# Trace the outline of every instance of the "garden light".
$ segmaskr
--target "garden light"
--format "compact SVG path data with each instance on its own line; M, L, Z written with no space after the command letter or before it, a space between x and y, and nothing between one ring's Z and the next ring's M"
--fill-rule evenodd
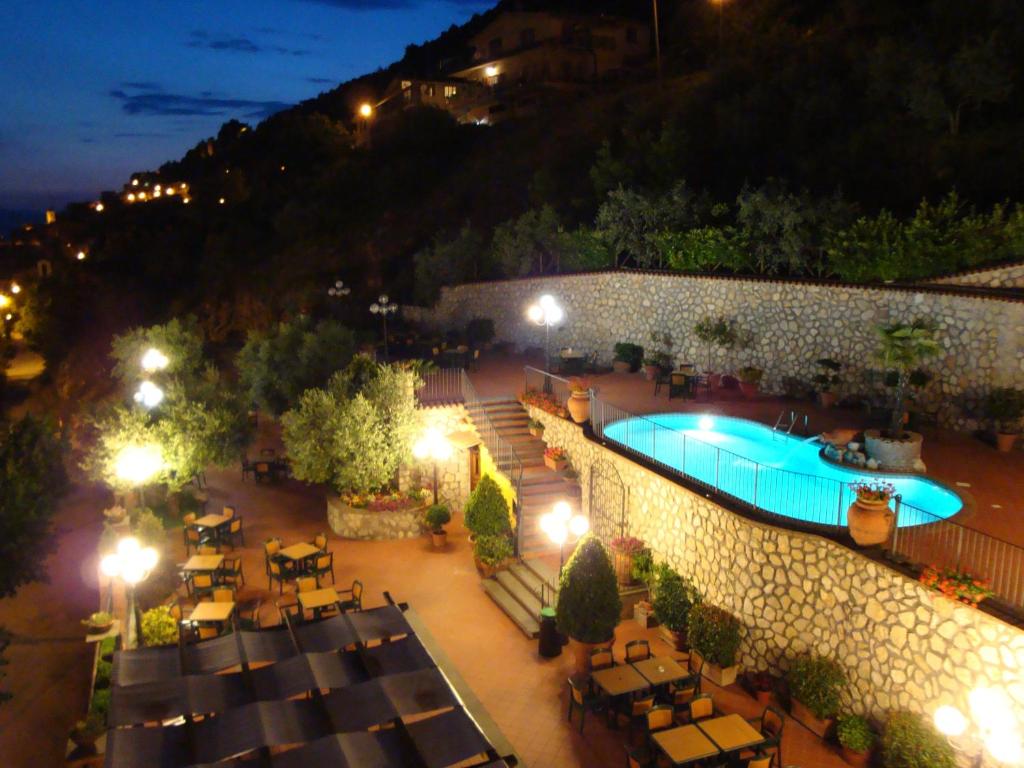
M340 298L349 295L351 292L351 288L345 285L342 280L337 280L328 290L328 296Z
M159 447L152 445L139 446L131 445L124 448L120 451L116 459L115 470L117 477L135 486L142 485L158 473L163 466L163 458Z
M430 459L433 464L433 503L438 504L438 485L437 462L449 460L453 451L452 446L448 438L435 428L430 428L425 431L423 435L413 446L413 455L420 460Z
M110 579L120 578L127 587L129 624L134 620L137 625L135 605L135 587L149 576L159 561L159 554L154 547L143 547L137 539L131 536L120 539L114 552L103 557L100 563L100 571ZM134 629L130 626L127 634L129 647L133 645Z
M550 512L541 517L540 522L541 529L554 544L558 545L560 555L559 576L564 564L564 545L571 535L577 540L589 531L589 520L584 516L578 514L574 515L568 502L563 500L556 503Z
M938 707L933 715L933 722L937 730L951 741L961 739L961 746L973 747L976 751L973 765L981 766L985 752L1002 764L1019 765L1024 761L1024 743L1012 711L1012 703L1008 695L1001 689L980 687L969 692L968 701L974 733L969 732L970 720L956 706L946 705Z
M164 398L164 393L162 389L150 381L147 380L142 382L138 390L134 396L135 401L141 404L148 409L152 409L161 403Z
M18 283L12 283L10 289L12 294L16 295L20 293L22 289Z
M963 734L966 730L968 725L968 721L961 711L954 706L944 705L935 710L933 720L936 727L942 734L951 737L957 737Z
M169 363L169 359L165 355L155 348L149 348L142 357L141 363L143 370L150 373L166 369Z
M361 117L365 119L369 119L373 114L374 110L372 105L368 103L362 103L359 108L359 113Z
M551 294L544 294L533 304L527 308L527 317L532 324L545 327L545 369L550 367L550 327L564 321L565 313ZM545 376L545 391L550 391L550 379Z
M5 308L11 304L11 299L7 295L0 293L0 308Z
M391 301L387 294L381 294L376 302L372 303L369 309L372 314L381 316L383 327L384 355L386 361L389 357L387 331L387 315L398 312L398 304Z

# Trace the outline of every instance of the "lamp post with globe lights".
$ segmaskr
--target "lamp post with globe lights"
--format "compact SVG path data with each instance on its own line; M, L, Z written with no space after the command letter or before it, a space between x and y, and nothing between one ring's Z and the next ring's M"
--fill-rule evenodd
M560 557L558 574L560 579L564 563L564 546L571 536L576 542L589 531L589 519L581 514L573 514L571 506L565 501L559 501L554 506L551 512L541 517L540 526L542 530L552 542L558 545Z
M565 316L564 310L560 307L553 296L546 294L540 297L537 302L531 305L527 311L527 318L534 324L545 328L545 354L544 369L546 374L551 369L550 342L550 331L551 327L561 322ZM551 377L545 374L544 383L544 392L550 392L552 388Z
M328 290L328 295L332 298L343 298L347 296L351 293L351 288L345 285L342 280L336 280L332 286Z
M431 459L433 472L433 503L438 505L438 462L447 460L451 457L453 450L450 441L438 429L432 428L426 431L413 447L413 455L420 460Z
M398 304L390 301L389 297L385 294L381 294L376 302L370 305L370 312L375 315L380 315L383 323L384 351L385 360L389 360L387 325L387 315L398 312Z
M101 572L111 580L111 590L113 586L113 580L118 578L125 584L127 597L127 620L126 643L129 648L135 647L139 623L135 595L135 587L147 578L155 567L159 559L158 553L154 547L142 547L138 540L133 537L127 537L120 540L114 553L109 554L102 558L100 565Z
M148 410L152 409L159 405L164 399L164 392L159 386L148 380L144 380L140 385L134 396L134 400Z
M115 460L115 473L117 477L132 488L138 494L140 506L144 506L144 485L156 475L164 466L163 456L159 447L154 445L128 445L121 449ZM126 508L131 506L126 504Z
M938 706L933 715L933 722L937 730L945 736L952 746L974 754L972 761L973 768L982 768L986 753L999 763L1007 765L1021 765L1024 761L1024 746L1020 726L1013 714L1013 705L1006 693L1000 689L980 687L971 691L968 697L970 719L956 707L951 705Z

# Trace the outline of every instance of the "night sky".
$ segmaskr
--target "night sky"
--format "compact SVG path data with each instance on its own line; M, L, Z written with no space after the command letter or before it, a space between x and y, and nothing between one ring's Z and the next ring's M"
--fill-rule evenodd
M6 0L0 4L0 208L58 207L71 200L92 199L100 190L118 188L132 171L154 168L164 161L177 158L232 116L254 124L268 114L400 58L407 43L420 43L493 4L493 0L209 0L93 0L89 1Z

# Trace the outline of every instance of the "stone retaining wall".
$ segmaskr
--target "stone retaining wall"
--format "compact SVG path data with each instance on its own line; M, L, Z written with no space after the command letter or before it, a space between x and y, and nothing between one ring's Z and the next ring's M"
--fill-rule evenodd
M989 288L999 288L1024 289L1024 263L1018 263L987 269L980 269L928 281L929 283L939 285L951 285L974 286Z
M828 539L760 524L735 514L587 438L579 426L529 406L530 416L545 423L545 442L564 448L580 475L584 511L591 515L590 478L596 464L602 463L602 485L607 488L607 477L620 477L625 494L628 532L647 541L659 562L663 560L696 583L708 601L736 614L745 628L739 662L748 670L784 671L793 655L809 650L839 659L851 681L843 697L843 709L881 719L889 709L903 709L930 715L939 704L952 703L967 712L967 693L977 686L1000 686L1010 695L1017 722L1024 722L1024 633L980 611L945 599L902 575Z
M424 506L406 510L386 511L377 511L355 508L345 504L337 496L329 496L327 500L327 517L328 523L334 533L343 538L362 540L388 540L420 537L424 532L422 522Z
M462 327L473 317L488 317L494 320L497 338L525 347L543 347L545 331L527 322L526 308L545 292L554 295L566 311L566 322L552 330L552 348L569 346L596 354L601 362L609 364L616 341L628 341L652 348L651 332L670 333L676 362L692 361L706 368L707 350L694 335L693 326L706 315L734 317L739 330L752 336L747 348L724 353L714 352L711 367L721 372L752 364L766 370L762 386L768 392L784 392L790 379L810 384L819 358L831 357L844 363L839 395L862 395L883 401L887 394L873 358L879 324L925 319L937 323L942 352L926 366L936 375L921 399L943 424L966 430L979 428L978 400L989 387L1000 385L1024 387L1024 302L893 288L708 277L620 271L558 276L462 285L444 289L433 309L405 308L405 317L439 329Z

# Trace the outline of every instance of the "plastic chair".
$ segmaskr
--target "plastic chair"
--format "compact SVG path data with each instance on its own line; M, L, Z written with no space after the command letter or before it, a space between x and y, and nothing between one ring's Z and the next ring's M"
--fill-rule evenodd
M569 687L569 703L567 719L571 724L574 709L579 709L580 715L579 731L582 735L584 729L586 713L595 711L598 707L599 701L598 697L594 694L588 693L581 689L574 678L570 677L567 682Z
M633 663L649 659L651 655L649 643L646 639L637 639L627 643L625 647L625 659L627 663Z
M343 613L349 610L358 611L362 611L361 599L363 591L363 586L362 582L354 579L351 589L345 590L338 590L339 595L349 594L350 598L346 600L344 599L340 601L340 609Z
M328 552L317 556L314 569L314 575L319 585L320 578L330 572L332 580L332 585L336 583L334 571L333 556L333 552Z

